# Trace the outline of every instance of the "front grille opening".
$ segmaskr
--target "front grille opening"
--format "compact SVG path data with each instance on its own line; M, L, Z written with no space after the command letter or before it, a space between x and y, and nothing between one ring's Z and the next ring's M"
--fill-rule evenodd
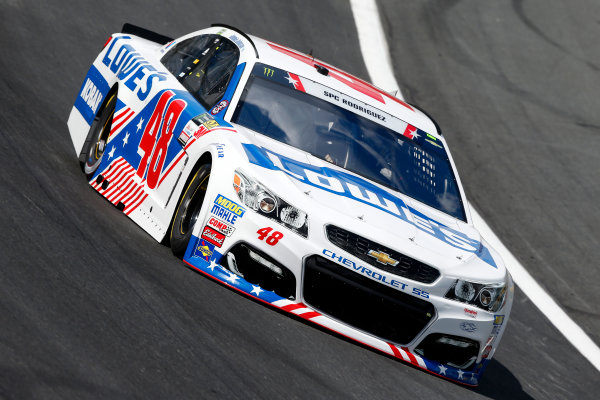
M263 289L271 291L286 299L295 300L296 280L294 275L291 271L262 252L244 243L239 243L233 247L221 261L222 264L227 266L230 271L240 276L250 283L260 286Z
M416 353L426 358L437 362L441 364L446 364L456 368L465 369L469 369L476 361L479 350L479 343L466 338L438 333L428 335L415 349Z
M441 274L437 269L394 250L346 230L333 225L327 225L326 230L328 240L335 245L353 255L361 260L387 272L413 280L420 282L429 284L434 282ZM369 251L384 253L389 257L390 261L383 263L369 255Z
M304 301L312 307L321 312L356 328L385 340L399 344L408 344L420 333L435 315L435 310L432 304L426 301L404 293L367 278L322 257L317 255L307 258L305 263L303 291Z

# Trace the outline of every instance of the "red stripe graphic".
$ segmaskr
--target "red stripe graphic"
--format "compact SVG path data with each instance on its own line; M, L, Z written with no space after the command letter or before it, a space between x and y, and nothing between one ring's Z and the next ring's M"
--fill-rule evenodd
M321 314L317 312L313 311L312 312L308 312L301 314L299 314L299 316L305 319L311 319L315 317L321 316Z
M123 167L114 170L114 173L110 173L106 175L104 181L106 181L110 183L109 187L107 189L103 194L106 197L108 193L112 192L116 186L116 183L113 178L118 176L121 172ZM103 190L101 184L100 187L96 190Z
M388 344L393 352L394 356L398 358L403 359L403 358L398 348L394 345L390 343L388 343Z
M111 131L109 135L110 136L112 135L136 113L133 111L132 110L129 114L118 123L112 127ZM114 125L114 121L113 119L113 123Z
M114 204L116 204L123 198L132 190L136 187L136 184L132 181L134 180L130 180L119 192L107 197L109 201L110 201Z
M140 193L143 193L143 185L142 185L135 187L135 190L127 197L123 200L121 201L126 205L131 203L133 201L139 197Z
M113 117L112 123L116 122L124 116L130 111L130 109L129 107L125 107L117 112Z
M130 206L128 210L127 207L124 211L126 215L129 215L139 207L147 197L148 195L144 193L144 195L140 198L138 202Z
M112 197L116 194L120 193L122 189L121 188L133 174L135 171L131 168L124 168L115 179L111 182L110 189L103 194L110 202Z
M291 312L297 309L304 308L307 306L302 303L294 303L281 307L281 309L285 311Z
M126 164L126 161L122 158L120 156L120 158L116 160L104 171L103 171L102 175L105 180L107 179L111 179L123 164ZM96 180L95 179L91 184L92 187L97 190L101 190L101 188L102 182L98 184ZM110 167L110 172L106 173L109 169Z
M406 347L402 347L402 351L403 349L407 354L409 358L411 363L417 365L418 365L417 359L415 357Z

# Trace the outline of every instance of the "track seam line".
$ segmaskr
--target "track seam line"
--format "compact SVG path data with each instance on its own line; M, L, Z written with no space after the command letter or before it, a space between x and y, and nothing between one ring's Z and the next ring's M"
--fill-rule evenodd
M576 324L556 302L536 281L494 233L494 232L469 202L474 226L496 251L500 254L512 276L514 281L532 302L562 334L596 369L600 372L600 349L583 330L580 326ZM369 75L375 85L392 92L397 90L397 97L404 100L398 84L395 78L388 47L375 0L349 0L358 36L360 49Z

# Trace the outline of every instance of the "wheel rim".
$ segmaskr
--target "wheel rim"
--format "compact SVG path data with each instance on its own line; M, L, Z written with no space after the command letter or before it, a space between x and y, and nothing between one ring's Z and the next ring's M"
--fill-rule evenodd
M100 121L101 116L97 117L94 122L95 126L95 131L89 144L86 161L84 167L84 171L88 176L94 173L98 167L101 161L106 148L106 144L109 136L112 119L114 112L114 107L110 112L110 113L103 125ZM111 107L112 98L111 98L106 107Z

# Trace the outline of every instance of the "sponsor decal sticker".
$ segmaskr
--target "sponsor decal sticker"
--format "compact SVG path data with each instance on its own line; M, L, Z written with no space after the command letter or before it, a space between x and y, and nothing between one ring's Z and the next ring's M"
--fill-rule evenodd
M91 125L97 112L98 112L101 104L109 90L108 84L99 71L92 65L89 70L78 95L75 101L75 106L83 116L87 123Z
M504 315L495 315L494 318L494 325L497 326L501 326L503 324L504 320Z
M215 200L211 210L211 214L212 214L220 219L230 225L234 225L238 217L242 217L246 210L236 203L225 197L219 194Z
M236 203L224 196L219 194L215 200L214 203L230 211L241 218L245 214L245 209Z
M472 333L473 332L477 331L477 326L475 323L469 322L463 322L460 324L460 328L464 331Z
M209 242L213 244L218 247L221 247L226 236L219 232L213 229L209 226L205 226L201 235L201 238L205 239Z
M222 144L217 144L216 147L218 158L223 158L225 154L224 151L224 145Z
M233 225L235 224L238 217L239 216L216 204L214 204L211 210L211 214L225 221L229 224Z
M273 77L274 75L274 70L270 68L266 67L263 67L263 75L267 77Z
M211 243L201 238L199 238L196 243L194 250L191 257L201 258L208 262L209 262L214 252L214 248L215 246Z
M80 95L85 102L90 108L94 114L96 114L98 107L100 103L103 98L103 94L94 84L88 77L84 84L84 86L80 94Z
M213 107L213 109L209 112L213 115L215 115L217 114L226 108L229 104L228 100L223 100Z
M189 140L194 134L198 128L198 124L197 126L193 121L189 121L184 127L178 138L179 143L181 143L183 147L184 146L186 145Z
M203 113L193 118L192 122L193 121L198 125L202 125L206 128L208 129L212 129L220 126L220 124L208 113Z
M186 125L184 126L183 131L184 132L189 136L193 136L195 132L199 127L193 120L192 121L188 121Z
M472 318L477 318L478 312L476 310L472 310L467 308L464 308L464 314Z
M230 224L214 216L210 216L207 222L206 221L206 225L210 227L224 235L229 237L235 230L235 228Z
M240 38L238 38L235 34L229 37L229 39L235 43L239 48L243 50L244 48L244 44Z

